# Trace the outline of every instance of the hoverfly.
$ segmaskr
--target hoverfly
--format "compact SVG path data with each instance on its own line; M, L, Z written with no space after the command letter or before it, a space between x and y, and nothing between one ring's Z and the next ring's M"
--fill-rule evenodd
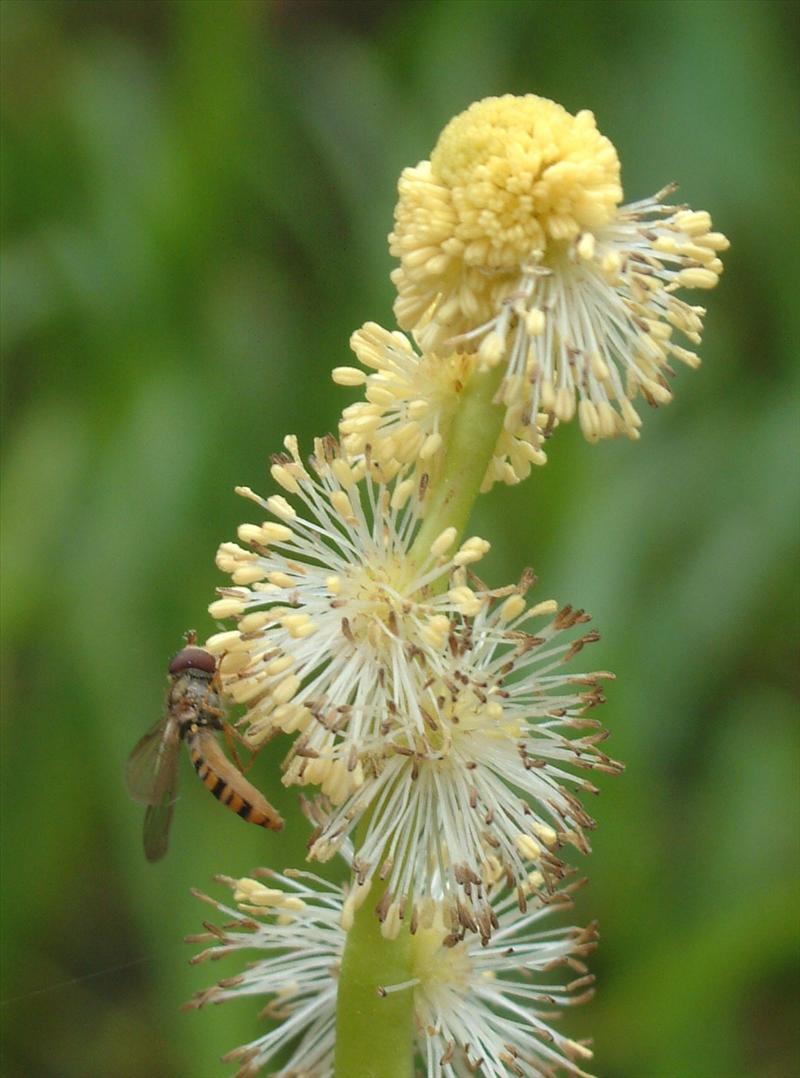
M216 798L247 821L271 830L281 830L284 821L279 813L227 758L218 744L215 732L223 729L224 710L219 690L216 659L211 653L195 645L196 633L187 633L185 646L173 657L168 670L170 682L163 716L138 742L129 756L126 767L126 784L131 797L147 806L143 831L145 855L149 861L157 861L166 854L169 828L174 810L180 740L186 741L192 763L200 779Z

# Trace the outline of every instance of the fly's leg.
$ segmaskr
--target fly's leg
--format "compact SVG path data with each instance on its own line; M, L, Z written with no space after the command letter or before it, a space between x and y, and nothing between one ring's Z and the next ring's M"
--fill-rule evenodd
M243 772L244 768L237 752L235 740L236 732L230 723L224 723L222 728L226 744L238 770Z
M245 775L250 769L261 748L254 749L249 746L243 736L234 726L226 722L223 726L223 731L226 743L237 767ZM237 751L236 746L237 741L248 747L250 754L249 760L245 763L242 762Z

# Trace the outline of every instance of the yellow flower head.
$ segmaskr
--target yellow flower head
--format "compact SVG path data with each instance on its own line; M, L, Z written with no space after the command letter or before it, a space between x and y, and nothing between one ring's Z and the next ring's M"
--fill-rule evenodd
M431 156L431 174L451 192L453 234L459 243L465 264L513 271L535 251L545 251L549 240L573 239L584 230L598 227L610 221L622 196L619 161L612 143L597 131L593 114L585 109L573 117L562 106L531 94L523 97L506 96L479 101L447 124Z
M690 306L673 294L679 288L713 288L723 268L718 255L729 246L724 236L711 231L710 215L660 203L667 192L623 207L619 160L612 143L598 132L592 113L584 110L573 116L556 103L534 96L506 96L479 101L448 123L428 160L402 172L390 251L401 263L391 276L399 292L395 309L400 326L413 332L424 353L446 356L454 352L475 354L484 367L505 361L509 370L503 393L509 406L518 403L522 386L529 413L541 410L566 421L577 415L589 440L624 433L637 438L640 420L630 401L640 394L650 405L669 401L670 358L696 367L697 354L670 340L676 328L692 343L699 343L704 309Z

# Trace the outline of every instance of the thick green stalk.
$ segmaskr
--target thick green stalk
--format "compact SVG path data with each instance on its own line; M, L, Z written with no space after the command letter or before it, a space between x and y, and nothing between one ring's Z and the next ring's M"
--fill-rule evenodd
M346 942L339 976L336 1033L335 1078L411 1078L414 1072L413 1053L414 1025L413 992L407 988L382 997L378 989L409 981L413 976L413 940L405 927L395 941L383 938L375 909L386 887L376 880L364 902L356 912ZM504 408L492 403L503 373L501 368L474 375L465 390L448 439L445 457L435 485L430 491L426 515L409 555L420 562L425 559L434 540L448 527L454 527L459 536L463 533L502 427Z
M375 907L384 889L384 883L375 881L364 903L356 913L353 924L348 933L339 978L336 1025L335 1078L411 1078L414 1072L413 1059L414 1022L413 991L405 989L380 997L379 988L407 981L412 975L412 937L405 928L395 940L387 940L381 934Z
M434 488L430 492L424 520L411 549L411 557L421 561L426 557L433 542L447 527L454 527L459 538L464 531L501 431L505 408L492 403L506 368L500 363L495 369L474 374L465 389L449 435L443 463Z

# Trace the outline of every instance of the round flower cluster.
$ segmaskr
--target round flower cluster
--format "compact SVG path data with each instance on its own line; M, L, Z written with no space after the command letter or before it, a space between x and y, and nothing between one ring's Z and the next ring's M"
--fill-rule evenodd
M367 323L351 337L351 346L362 366L372 373L353 367L338 367L333 370L333 380L341 386L366 386L365 400L346 407L339 426L344 451L357 462L369 454L376 466L375 473L388 482L401 472L413 469L418 480L436 482L438 466L464 391L479 361L476 355L455 353L445 356L418 353L404 333L387 331L375 323ZM515 485L530 474L531 466L547 463L542 444L548 430L548 417L533 412L529 395L522 394L508 410L481 488L487 491L496 480Z
M274 460L272 475L292 501L282 494L262 499L246 487L238 490L273 518L239 527L240 544L224 543L218 552L217 565L231 575L234 587L220 589L220 598L209 608L214 618L236 618L238 628L210 637L206 647L219 656L223 688L235 702L247 705L247 740L256 747L278 730L303 734L293 753L304 761L299 779L322 785L323 792L337 799L361 782L364 747L400 729L408 739L424 731L423 686L443 660L454 617L474 607L476 598L466 585L446 587L462 580L464 568L482 557L490 544L475 536L454 549L455 529L445 529L419 559L410 557L410 548L420 520L422 499L414 479L403 479L389 487L364 474L366 465L351 465L332 439L317 440L309 470L302 464L294 437L284 441L289 453Z
M562 1036L552 1024L559 1008L582 1003L592 995L592 979L583 960L595 948L596 928L542 928L542 922L571 903L565 890L545 904L532 895L527 911L521 915L515 899L492 894L493 916L497 926L493 945L484 948L474 939L454 942L435 903L413 937L411 979L401 985L383 985L379 991L384 999L396 991L413 992L416 1055L423 1074L431 1078L457 1078L477 1070L488 1078L505 1078L510 1074L532 1078L560 1071L576 1078L589 1078L582 1068L593 1056L587 1043ZM309 873L259 871L256 878L217 878L232 889L238 909L195 892L226 918L224 928L208 924L209 931L189 940L210 945L193 960L197 962L245 952L251 957L246 969L197 994L187 1009L251 996L260 1001L271 1028L253 1041L228 1053L224 1058L240 1065L236 1078L251 1078L282 1053L289 1053L280 1074L333 1078L336 1035L336 996L346 935L341 923L347 892ZM527 887L530 893L539 882L534 875Z
M699 344L704 308L690 305L674 294L681 288L713 289L723 268L719 256L729 246L726 237L712 230L710 215L663 203L671 187L648 199L621 206L620 164L613 145L597 131L591 111L572 116L560 106L537 96L507 96L477 102L446 126L429 160L403 172L389 250L401 263L392 276L399 295L394 309L400 326L413 332L425 353L467 352L486 365L506 363L505 401L512 408L522 400L529 415L542 411L568 422L576 414L589 441L622 433L636 439L641 421L632 402L638 396L653 405L669 401L673 358L694 368L700 362L695 351L671 339L677 329L691 346Z

